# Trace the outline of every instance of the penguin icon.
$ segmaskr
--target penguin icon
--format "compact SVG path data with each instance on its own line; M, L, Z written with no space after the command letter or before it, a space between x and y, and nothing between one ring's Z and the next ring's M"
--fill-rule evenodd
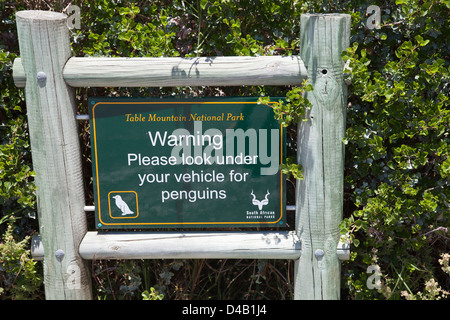
M134 212L130 210L128 206L123 200L120 195L116 195L116 196L111 197L115 199L115 203L117 207L121 210L123 216L124 215L133 214Z

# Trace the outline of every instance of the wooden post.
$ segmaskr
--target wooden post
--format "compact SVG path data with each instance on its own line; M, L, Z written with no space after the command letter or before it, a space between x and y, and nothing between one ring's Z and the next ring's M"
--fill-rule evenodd
M298 163L303 165L305 179L297 182L296 230L301 242L302 252L300 259L296 261L295 270L294 298L303 300L340 299L340 264L336 249L340 238L338 226L342 219L343 199L344 147L342 140L345 133L346 101L346 87L343 81L343 72L344 64L340 54L349 46L350 28L350 16L345 14L302 14L301 20L300 55L307 69L308 80L315 89L306 96L313 105L308 115L308 121L298 124Z
M62 76L63 67L71 55L70 39L66 22L67 16L60 13L41 11L21 11L16 14L19 41L22 63L26 77L25 93L34 171L36 172L37 197L40 230L40 234L44 248L44 278L46 299L92 299L92 293L89 269L79 255L78 247L87 230L84 206L85 201L82 178L81 156L75 114L76 105L72 89L66 85Z

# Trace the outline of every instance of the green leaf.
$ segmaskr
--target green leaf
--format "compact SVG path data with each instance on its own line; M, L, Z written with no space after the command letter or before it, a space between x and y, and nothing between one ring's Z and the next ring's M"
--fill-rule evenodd
M422 47L427 45L430 41L431 40L424 40L422 36L421 35L417 35L415 38L415 39L418 43L421 47L422 45Z

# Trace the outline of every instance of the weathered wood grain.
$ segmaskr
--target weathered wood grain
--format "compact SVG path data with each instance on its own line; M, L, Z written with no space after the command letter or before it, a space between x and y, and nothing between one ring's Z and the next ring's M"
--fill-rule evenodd
M297 236L291 232L281 232L282 237L286 239L292 238L292 243L286 243L280 246L279 245L269 248L277 251L267 253L257 254L257 259L267 255L271 258L278 259L283 259L284 256L287 259L299 259L301 252L301 244ZM31 249L31 253L34 260L39 261L44 259L44 250L40 235L37 235L32 238ZM98 241L97 237L93 232L82 245L83 249L83 257L87 259L92 257L93 260L97 257L92 253L95 249L92 244L87 243L97 241ZM350 251L350 247L348 242L338 242L337 253L339 260L344 261L349 259ZM133 246L142 248L146 240L156 240L154 239L146 239L146 236L142 235L138 236ZM271 237L278 243L277 236L272 232L267 232L258 240L264 239L269 241L268 245L271 245ZM237 248L230 246L226 254L227 258L234 259ZM201 250L201 256L203 257L222 256L223 259L225 255L223 252L216 255ZM126 236L121 239L120 234L117 234L115 241L125 240ZM150 254L145 248L145 254L139 254L141 260L145 256ZM166 258L173 255L167 250L165 253ZM188 255L191 257L196 256L192 253L184 252L182 253ZM220 238L222 241L226 239L224 234L220 234ZM114 255L110 255L111 251L106 254L111 260ZM127 259L128 254L122 254L123 259ZM175 232L169 235L167 232L167 236L175 236ZM101 249L103 256L107 250ZM219 239L214 232L213 238ZM254 242L255 236L252 236L252 242ZM143 243L139 243L140 240L144 240ZM204 234L202 234L202 238L204 241ZM240 258L242 258L241 253L239 253ZM180 251L177 247L175 250ZM185 233L189 236L189 232Z
M46 299L92 299L89 270L78 253L78 246L87 230L84 203L83 175L81 165L81 158L75 114L75 102L72 90L65 83L62 76L63 67L71 55L70 40L66 23L66 15L60 13L41 11L21 11L16 14L20 51L26 82L25 92L33 166L36 173L37 198L40 232L45 253L44 262L44 278Z
M232 86L255 85L299 85L306 76L306 70L302 60L297 56L263 56L255 57L235 56L217 57L181 58L177 57L162 58L86 57L73 57L68 60L63 71L63 77L67 84L73 87L166 87L189 86ZM20 87L24 85L26 81L21 63L21 58L17 58L14 62L13 69L13 75L16 86Z
M80 254L85 259L205 259L298 259L300 255L300 244L295 232L208 232L109 232L105 233L93 232L88 232L80 245Z
M343 61L340 54L349 46L350 26L350 16L345 14L302 14L301 19L300 55L307 69L308 81L315 89L306 96L313 105L307 115L308 120L298 124L297 162L303 165L304 180L297 180L296 217L296 229L302 245L302 257L296 262L295 299L340 299L340 263L337 251L340 236L338 226L342 219L343 205L344 149L343 139L345 132L346 104L346 86L343 81ZM341 251L342 246L339 253L347 253L347 250Z

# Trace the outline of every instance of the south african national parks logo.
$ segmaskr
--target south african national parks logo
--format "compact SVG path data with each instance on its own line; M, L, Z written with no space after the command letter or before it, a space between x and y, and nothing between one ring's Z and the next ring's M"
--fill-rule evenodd
M264 198L262 198L258 199L254 193L253 189L251 193L250 192L251 197L251 201L252 205L257 206L258 210L256 210L246 211L246 219L251 220L259 220L263 221L269 219L274 219L275 217L275 212L273 211L267 211L263 210L264 206L268 205L269 203L269 197L270 193L268 189L267 192L264 196Z
M252 197L252 204L258 206L258 209L261 210L262 210L263 206L268 204L269 202L268 197L270 194L268 190L267 191L267 192L264 199L260 200L257 200L255 194L254 196L253 189L251 193Z

